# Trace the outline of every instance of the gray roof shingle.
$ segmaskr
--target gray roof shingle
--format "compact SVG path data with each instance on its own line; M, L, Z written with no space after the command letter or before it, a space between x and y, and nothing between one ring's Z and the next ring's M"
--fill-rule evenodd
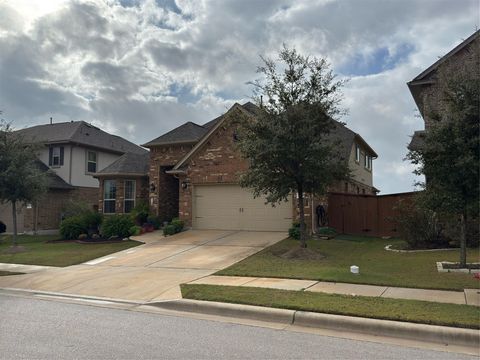
M50 171L49 167L39 160L35 160L35 164L39 169L40 171L48 173L47 174L47 187L51 189L56 189L69 190L74 189L74 187L66 182L54 172Z
M141 147L121 137L110 134L98 128L83 121L73 121L69 122L57 123L34 126L16 131L19 134L24 137L25 141L30 142L36 142L48 144L51 143L74 143L106 150L118 153L124 153L128 152L140 154L148 152Z
M99 176L116 175L148 175L149 167L149 153L141 154L125 153L110 165L98 172L93 176L97 177Z

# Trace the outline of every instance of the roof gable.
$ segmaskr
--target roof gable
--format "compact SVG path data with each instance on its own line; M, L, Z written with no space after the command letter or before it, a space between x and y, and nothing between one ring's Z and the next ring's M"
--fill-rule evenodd
M96 177L100 176L113 175L148 175L149 165L149 153L142 154L126 153L115 161L94 175Z
M192 122L187 122L178 127L143 145L143 146L147 147L154 146L171 144L180 143L195 143L207 132L206 128L200 125L196 124Z

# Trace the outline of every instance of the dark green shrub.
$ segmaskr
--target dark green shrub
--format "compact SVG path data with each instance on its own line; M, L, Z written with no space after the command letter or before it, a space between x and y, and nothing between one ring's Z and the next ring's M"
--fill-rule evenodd
M318 234L323 235L331 236L335 236L336 234L336 230L334 228L328 227L322 227L318 229Z
M173 234L177 233L176 228L174 225L170 224L168 225L166 225L163 229L163 233L165 236L170 235L175 235Z
M150 213L148 204L145 202L140 202L131 210L130 215L135 224L138 225L142 226L143 224L147 222L148 217Z
M130 236L137 236L141 234L141 232L142 228L140 226L136 225L135 225L130 228Z
M173 225L175 228L175 233L178 233L182 231L184 227L184 221L183 221L178 218L173 218L170 225Z
M154 229L156 230L160 228L162 224L159 217L157 216L150 215L147 219L147 223L153 225Z
M0 234L6 232L6 226L1 220L0 223Z
M101 233L104 237L108 238L113 237L122 237L122 238L130 236L130 229L135 225L132 219L129 215L124 215L116 214L118 215L106 216L102 224L101 229Z
M78 239L79 235L86 232L86 227L84 219L82 215L76 215L78 216L73 216L63 220L60 225L60 233L63 239L71 240L74 239Z
M407 202L401 200L395 208L397 215L395 218L399 232L403 240L407 242L409 248L414 249L425 249L443 247L448 247L448 241L442 233L442 226L441 226L436 213L421 206L413 201Z
M81 215L83 217L85 225L89 230L93 230L97 231L101 224L103 220L103 218L102 214L93 211L89 211Z
M300 238L300 223L296 222L294 222L291 228L289 228L288 232L290 237L294 239L299 240Z

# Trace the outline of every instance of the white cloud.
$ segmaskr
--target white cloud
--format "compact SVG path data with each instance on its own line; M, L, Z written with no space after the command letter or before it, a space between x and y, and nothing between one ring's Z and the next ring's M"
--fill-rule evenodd
M414 180L409 164L402 161L406 153L406 146L413 131L424 127L421 119L415 117L415 105L406 86L407 82L473 32L477 24L478 2L474 0L383 1L379 0L349 1L324 0L298 1L223 0L218 2L191 0L164 1L169 6L161 7L156 0L130 1L130 6L121 6L129 1L123 0L48 1L4 0L0 3L0 104L6 118L14 120L17 127L47 122L50 115L57 121L86 120L138 143L143 143L186 121L205 122L217 116L234 103L248 100L252 90L245 82L255 79L260 54L275 57L283 42L306 54L327 57L336 71L354 66L351 60L357 57L366 63L375 63L378 49L387 49L391 65L387 71L378 64L378 74L354 76L345 89L345 103L351 114L345 118L349 127L361 134L380 155L375 164L375 185L385 193L411 190ZM402 54L406 45L409 52Z

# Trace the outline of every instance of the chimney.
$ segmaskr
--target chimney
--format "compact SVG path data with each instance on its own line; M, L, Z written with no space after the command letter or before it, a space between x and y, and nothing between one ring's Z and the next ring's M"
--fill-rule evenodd
M50 117L50 125L54 124L53 123L53 119L54 118Z

